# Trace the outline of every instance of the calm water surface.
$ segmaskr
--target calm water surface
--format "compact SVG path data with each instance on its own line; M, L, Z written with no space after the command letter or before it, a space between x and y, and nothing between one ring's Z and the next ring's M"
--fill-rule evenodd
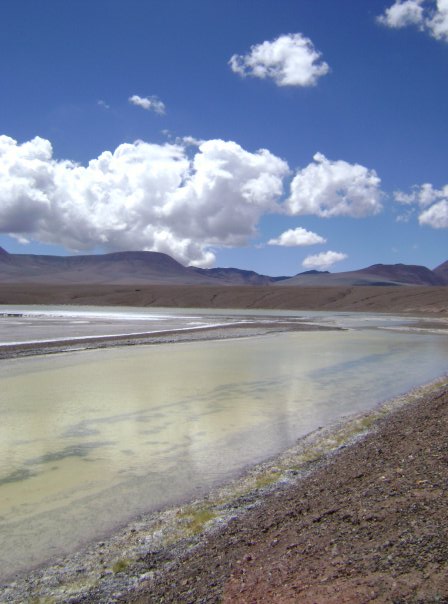
M289 333L235 340L188 343L79 352L0 362L0 577L41 562L53 554L73 549L90 539L100 537L136 515L200 493L250 464L278 453L294 443L297 438L344 415L371 408L379 402L444 373L448 366L448 340L447 336L377 329L383 324L396 326L399 319L313 313L307 318L353 326L345 332ZM188 321L217 321L216 312L209 315L200 310L202 318L189 316ZM170 312L170 321L178 321Z

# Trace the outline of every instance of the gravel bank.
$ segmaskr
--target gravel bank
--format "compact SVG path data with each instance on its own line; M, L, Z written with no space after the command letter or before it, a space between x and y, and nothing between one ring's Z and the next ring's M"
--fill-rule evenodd
M207 327L165 331L126 335L111 335L97 336L79 339L69 339L36 343L36 342L0 345L0 360L20 357L44 355L77 350L82 350L140 345L149 345L186 342L237 338L263 335L285 331L329 331L340 330L341 328L304 322L280 321L252 322Z

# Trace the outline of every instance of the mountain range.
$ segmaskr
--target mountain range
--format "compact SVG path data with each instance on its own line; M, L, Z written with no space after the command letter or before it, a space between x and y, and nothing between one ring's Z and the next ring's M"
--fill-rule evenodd
M134 285L165 284L188 285L306 286L346 286L367 285L392 286L409 285L432 286L448 285L448 261L431 270L423 266L399 264L389 265L377 264L354 271L335 273L320 271L309 271L292 276L271 277L254 272L235 268L222 268L204 269L184 266L166 254L155 252L135 251L119 252L97 255L59 256L24 254L10 254L0 246L0 284L36 284L63 285L86 284Z

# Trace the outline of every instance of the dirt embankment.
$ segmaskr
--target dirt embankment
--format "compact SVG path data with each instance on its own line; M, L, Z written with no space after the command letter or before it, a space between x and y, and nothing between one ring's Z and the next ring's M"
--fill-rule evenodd
M276 287L238 286L192 286L170 285L127 286L105 285L83 285L71 286L0 284L0 304L80 304L156 307L219 308L353 311L424 314L438 316L448 316L448 287L420 287L416 286L388 287L377 286L337 287Z

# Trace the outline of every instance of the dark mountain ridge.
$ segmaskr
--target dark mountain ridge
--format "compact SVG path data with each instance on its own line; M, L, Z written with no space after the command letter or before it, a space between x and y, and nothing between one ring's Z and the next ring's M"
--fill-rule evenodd
M307 271L292 277L271 277L251 271L234 268L221 268L203 269L195 267L185 267L167 254L157 252L137 251L116 252L97 255L58 256L27 254L10 254L0 246L0 283L35 283L57 285L82 284L114 284L118 285L161 284L196 285L298 286L359 285L426 285L433 286L448 285L448 260L432 271L424 266L399 264L389 265L377 264L355 271L336 273L325 271Z
M220 280L224 279L225 280L230 281L234 284L263 285L268 285L283 280L290 278L286 276L272 277L258 274L254 271L232 268L218 268L206 269L196 268L192 267L198 274Z
M442 279L445 283L446 284L448 284L448 261L446 261L434 269L433 271L436 276Z
M371 275L373 274L387 279L399 281L399 282L420 285L441 285L440 279L434 272L424 266L414 265L406 265L401 263L392 265L376 264L356 272Z
M412 285L435 286L448 285L448 278L443 267L448 264L445 263L433 271L424 266L399 264L389 265L377 264L354 271L335 273L311 272L301 273L289 279L278 284L284 286L359 286L363 285L386 286Z
M80 283L85 284L95 283L100 284L162 284L209 285L213 284L232 285L268 285L279 279L257 274L252 271L245 271L237 269L201 269L194 267L185 267L167 254L157 252L135 251L116 252L98 255L62 256L15 254L9 254L2 248L0 255L0 283L29 283L70 284Z

